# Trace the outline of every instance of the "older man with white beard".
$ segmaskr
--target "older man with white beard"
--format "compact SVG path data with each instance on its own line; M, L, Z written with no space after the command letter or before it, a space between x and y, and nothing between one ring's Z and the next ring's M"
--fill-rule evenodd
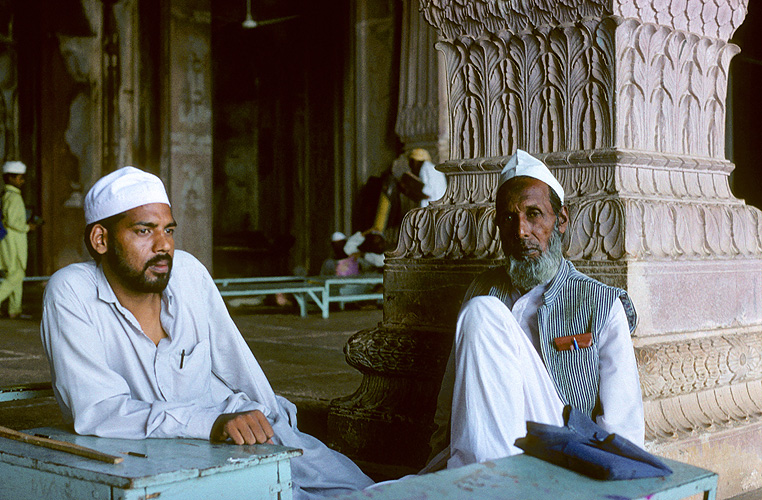
M524 151L518 150L501 172L496 199L496 222L508 264L487 270L477 277L468 290L458 319L455 340L440 394L436 417L438 428L432 439L432 459L426 471L436 470L446 464L450 468L521 453L513 442L526 434L526 420L562 426L564 405L572 405L591 417L607 431L616 433L642 446L644 441L643 407L635 356L630 336L636 325L635 311L625 291L605 285L578 272L562 255L562 234L568 229L569 217L562 187L544 164ZM448 426L450 431L450 446L446 447Z

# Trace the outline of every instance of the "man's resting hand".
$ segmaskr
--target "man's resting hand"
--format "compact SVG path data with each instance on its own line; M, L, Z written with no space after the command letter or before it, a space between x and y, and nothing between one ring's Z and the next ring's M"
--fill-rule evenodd
M221 414L216 420L212 428L210 435L210 440L214 442L221 442L231 438L237 445L248 444L272 443L271 439L274 434L272 427L262 412L258 410L253 411Z

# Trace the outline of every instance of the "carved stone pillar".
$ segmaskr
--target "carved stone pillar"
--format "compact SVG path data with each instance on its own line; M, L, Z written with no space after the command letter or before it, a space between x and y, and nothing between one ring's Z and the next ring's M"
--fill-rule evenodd
M566 254L582 271L605 282L628 288L641 317L635 338L645 405L648 447L661 454L720 471L722 497L762 485L762 479L748 472L761 468L762 351L762 213L732 196L727 182L734 165L723 158L727 68L738 49L727 41L746 15L747 0L633 1L515 2L430 0L424 4L425 17L439 30L446 66L452 160L439 167L448 172L449 190L442 201L407 214L397 250L386 262L384 322L372 333L358 334L347 346L348 359L369 353L369 344L385 356L368 357L362 367L366 380L351 400L365 409L381 401L373 391L381 387L376 378L423 390L416 408L388 405L396 397L387 390L383 393L387 421L413 413L425 420L434 394L428 381L441 372L441 352L446 352L463 288L473 274L503 258L492 217L497 172L517 147L542 157L566 188L573 223L565 241ZM406 359L389 349L399 338L432 356L414 358L404 375L387 368L387 356Z
M401 31L399 85L399 102L395 130L403 144L403 150L408 151L414 148L425 148L435 157L439 156L440 135L445 135L439 128L439 73L438 54L435 48L437 37L436 31L421 16L419 0L402 0L402 27Z
M210 208L212 204L212 109L211 86L211 0L172 0L161 4L167 22L164 41L166 58L164 62L167 74L163 89L165 107L163 111L165 118L162 131L164 142L161 161L161 173L166 183L173 206L173 215L183 227L176 238L178 247L193 254L211 269L212 265L212 216Z

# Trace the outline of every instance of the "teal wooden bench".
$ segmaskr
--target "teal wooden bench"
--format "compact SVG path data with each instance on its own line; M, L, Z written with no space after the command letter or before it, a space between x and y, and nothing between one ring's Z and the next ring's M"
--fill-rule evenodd
M367 291L384 282L381 274L366 274L357 276L337 277L321 277L282 276L262 277L227 278L214 280L222 296L227 298L260 296L281 293L293 295L299 307L300 316L307 317L308 300L312 300L320 308L323 318L329 318L330 304L338 303L343 310L345 303L362 301L383 300L383 292ZM49 280L50 276L29 276L24 279L24 283L43 283Z
M223 297L248 297L281 293L293 295L299 307L301 317L307 317L307 299L310 298L318 304L322 310L323 287L313 283L308 283L304 277L286 276L282 277L259 277L214 279L220 292Z
M527 455L522 454L501 459L404 479L380 484L363 491L337 497L343 500L357 499L394 500L405 498L427 498L441 500L553 500L677 500L703 493L704 500L715 500L718 478L717 473L675 461L663 459L673 469L673 474L665 477L630 480L607 481L595 480Z
M383 300L383 293L379 291L372 291L376 286L383 284L383 278L381 274L375 275L361 275L341 277L314 277L306 278L308 282L323 285L322 304L319 304L321 309L323 318L329 318L330 303L338 303L344 310L344 305L349 302Z
M301 455L301 450L275 445L261 445L239 446L227 444L214 444L204 440L184 439L154 439L136 440L110 439L77 435L58 428L37 428L25 432L71 443L124 459L120 464L107 463L10 439L0 438L0 498L22 500L89 498L99 500L142 500L154 498L161 500L241 499L246 498L269 499L292 499L290 458Z
M0 402L5 402L54 396L50 381L41 383L23 384L22 385L12 386L0 387Z
M310 298L321 310L323 318L329 318L330 303L339 303L343 309L345 303L369 300L383 300L383 292L370 292L366 290L384 282L381 274L376 275L363 275L343 277L301 277L293 276L271 277L227 278L213 280L224 297L249 297L263 295L272 295L277 293L292 294L296 300L302 317L307 316L307 303ZM357 291L352 291L355 286Z

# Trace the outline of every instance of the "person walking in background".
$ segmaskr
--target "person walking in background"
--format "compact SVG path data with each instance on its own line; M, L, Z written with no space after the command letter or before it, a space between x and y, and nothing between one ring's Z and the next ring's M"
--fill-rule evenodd
M26 208L20 191L25 182L26 174L26 165L19 161L8 161L3 166L3 180L5 184L5 188L2 198L2 221L7 231L6 235L0 242L0 265L6 273L5 279L0 284L0 304L8 299L8 316L13 319L21 317L22 309L22 292L28 256L27 239L27 233L37 228L37 223L28 223Z

